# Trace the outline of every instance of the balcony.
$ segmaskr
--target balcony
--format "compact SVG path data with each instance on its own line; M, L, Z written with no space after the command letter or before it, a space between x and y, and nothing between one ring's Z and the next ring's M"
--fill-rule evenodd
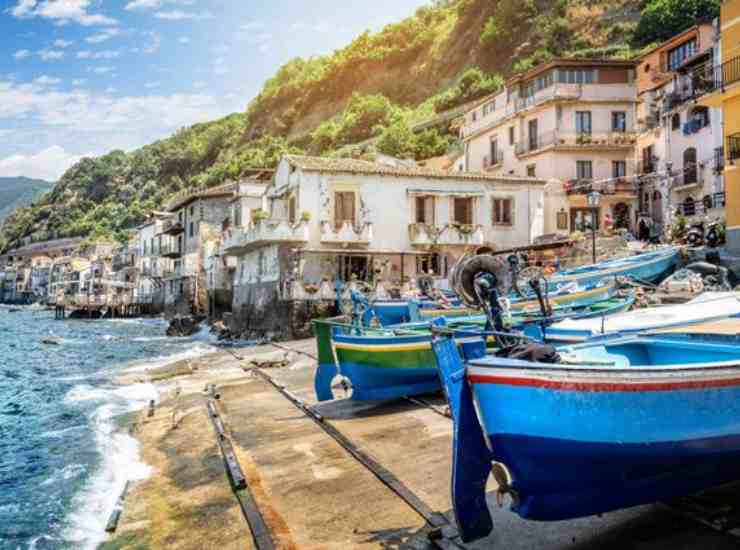
M450 224L441 226L415 223L409 225L409 237L412 246L419 247L428 248L436 246L468 246L470 245L481 246L485 244L485 235L483 226L479 225L468 225Z
M325 221L321 223L321 244L334 245L343 247L354 246L367 246L373 241L373 227L372 223L366 223L360 227L354 226L351 222L347 221L339 229L335 225Z
M731 90L727 90L732 86L731 95L734 96L740 94L740 87L734 87L733 84L740 82L740 57L735 57L718 66L703 66L698 68L691 72L691 78L695 98L701 98L700 103L706 106L721 107L723 97L713 96L714 92L719 92L723 95Z
M234 227L225 234L222 246L223 253L227 255L241 255L256 248L271 244L307 244L309 236L308 224L304 222L293 224L285 220L257 220L247 227Z
M131 253L122 253L114 255L112 262L112 267L113 271L121 271L134 265L134 255Z
M490 170L501 166L503 162L503 151L498 151L493 156L489 155L486 155L483 160L483 170Z
M176 236L184 233L184 228L183 224L178 221L171 220L167 220L163 222L162 233L167 235Z
M174 245L163 245L160 249L160 256L170 259L178 259L182 257L182 251L179 246L172 244Z
M672 191L685 191L692 190L698 187L702 187L704 183L703 170L695 165L691 165L693 166L685 168L683 172L677 175L672 178Z
M513 116L528 109L553 101L565 100L602 101L608 100L613 101L632 101L636 94L636 86L629 84L579 84L556 83L537 92L533 95L525 98L520 98L510 101L500 108L490 112L483 116L478 117L475 122L467 121L462 130L462 137L466 138L472 135L495 127L503 123Z
M641 161L636 164L636 173L640 175L648 175L655 174L658 169L659 160L657 157L653 157L653 159L649 161Z
M626 179L619 179L602 182L594 182L590 180L581 180L575 179L569 181L564 185L567 195L586 195L594 191L607 196L620 196L626 199L634 198L638 198L638 191L635 183Z
M553 148L563 150L582 150L586 149L597 150L614 150L629 149L633 147L637 139L636 133L631 130L627 131L607 131L578 132L570 131L557 131L549 132L516 144L515 153L519 156L527 155L541 150Z

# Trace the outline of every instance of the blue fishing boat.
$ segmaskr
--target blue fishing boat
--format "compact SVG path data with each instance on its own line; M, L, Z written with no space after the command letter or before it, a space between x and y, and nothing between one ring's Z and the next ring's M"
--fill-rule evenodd
M557 352L552 348L536 348L518 354L519 359L479 355L462 359L449 334L436 334L432 345L454 418L452 498L455 514L463 541L468 542L488 535L493 528L484 492L490 474L497 480L499 498L510 496L512 510L525 519L551 521L587 516L685 495L740 478L740 321L730 320L735 325L724 330L711 328L693 333L661 333L628 336L574 346Z
M478 335L485 331L489 325L487 316L479 315L451 319L439 318L431 322L427 321L408 323L382 329L359 328L355 325L340 325L330 321L315 321L314 325L319 351L319 367L316 374L315 383L317 398L321 401L333 399L331 385L336 376L340 375L349 382L352 389L352 399L365 401L394 399L437 391L441 389L431 345L432 337L430 329L431 324L447 327L455 332L458 345L464 346L469 342L481 339ZM628 309L634 303L634 294L621 298L615 297L580 308L556 307L547 318L533 311L513 312L506 329L523 330L528 324L538 324L568 317L585 317L610 315ZM490 345L496 344L491 337Z
M599 337L631 334L648 330L654 330L675 327L684 327L721 319L740 316L740 293L732 292L722 292L718 293L705 293L687 303L632 311L600 318L577 318L573 317L553 323L544 328L544 333L538 333L535 327L529 329L527 334L558 344L570 344L584 342L592 338Z
M674 271L680 261L680 250L675 247L666 247L666 248L625 258L618 259L561 271L557 273L548 279L550 288L556 289L565 284L576 282L582 285L595 284L607 277L626 277L642 282L656 283Z

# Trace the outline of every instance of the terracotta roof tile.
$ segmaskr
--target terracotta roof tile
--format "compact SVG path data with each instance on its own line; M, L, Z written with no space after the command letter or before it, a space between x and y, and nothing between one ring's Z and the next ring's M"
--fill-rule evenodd
M543 180L535 178L496 175L480 172L450 172L443 170L419 167L413 168L391 166L357 159L329 158L292 155L287 155L282 158L294 167L309 172L328 172L370 175L380 175L402 177L421 177L437 179L502 182L509 183L547 183Z

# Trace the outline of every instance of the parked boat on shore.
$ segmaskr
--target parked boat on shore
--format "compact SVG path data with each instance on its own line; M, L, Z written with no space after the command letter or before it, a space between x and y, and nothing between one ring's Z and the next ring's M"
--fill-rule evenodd
M649 330L674 327L688 326L714 320L740 316L740 293L729 292L725 293L705 293L685 304L657 307L627 312L607 317L579 319L567 319L546 327L543 335L530 331L529 335L543 337L549 342L558 343L576 343L600 336L613 336L619 334L629 334Z
M488 535L493 527L486 501L486 481L492 472L498 483L499 497L511 496L513 512L528 520L559 520L586 516L690 494L740 477L740 432L736 418L740 417L740 321L732 319L735 328L711 332L705 328L694 333L634 335L575 346L562 350L558 364L490 356L470 360L464 365L450 335L435 335L433 347L455 422L452 493L454 510L463 541L468 542Z

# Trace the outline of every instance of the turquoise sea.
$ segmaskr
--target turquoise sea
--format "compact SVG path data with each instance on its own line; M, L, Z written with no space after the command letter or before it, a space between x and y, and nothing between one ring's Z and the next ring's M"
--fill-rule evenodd
M104 525L126 481L146 478L150 469L140 461L138 444L120 425L120 416L146 406L150 400L158 397L155 388L147 383L122 387L112 383L115 375L125 369L141 369L213 351L206 334L184 340L165 337L166 322L156 319L84 321L54 321L54 313L40 308L22 308L17 311L0 305L0 550L33 549L92 549L105 539ZM53 338L57 345L42 344L46 338Z

